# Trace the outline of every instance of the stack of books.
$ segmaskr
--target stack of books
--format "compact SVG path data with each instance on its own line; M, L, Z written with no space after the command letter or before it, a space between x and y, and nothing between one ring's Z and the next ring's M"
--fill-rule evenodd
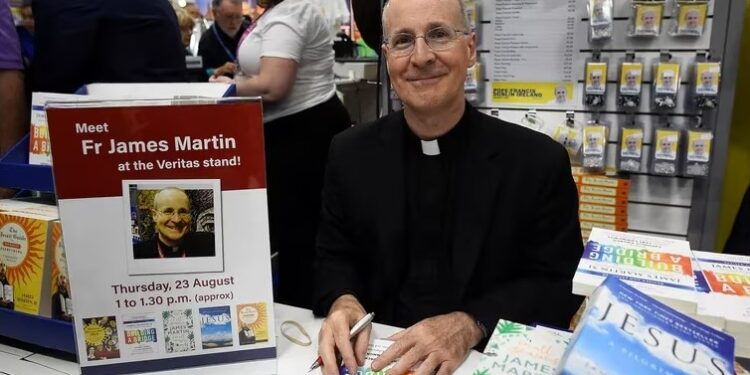
M695 260L700 269L705 283L702 288L704 293L699 293L698 308L699 318L709 317L719 321L724 320L723 329L737 340L737 355L743 357L750 357L750 257L744 256L697 251L693 251Z
M600 175L585 174L578 169L573 169L573 177L579 191L579 215L583 241L587 240L593 228L600 228L612 230L625 231L628 227L628 203L630 184L631 180Z
M734 374L734 338L697 321L648 296L615 277L608 277L591 297L586 311L558 367L558 374L571 375L598 374L637 374L641 375L658 374Z
M23 200L6 199L0 201L0 307L30 314L71 321L73 314L72 299L70 293L67 272L67 266L57 206Z
M617 277L656 299L686 314L695 315L697 308L697 296L692 265L692 254L689 243L685 241L639 235L594 228L591 233L573 280L573 294L588 296L609 276Z

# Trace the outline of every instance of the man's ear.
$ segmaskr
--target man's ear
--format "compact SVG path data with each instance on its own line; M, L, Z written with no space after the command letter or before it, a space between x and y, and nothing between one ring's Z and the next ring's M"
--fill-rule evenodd
M473 67L477 61L477 52L476 54L477 46L477 38L476 33L472 31L468 37L467 48L467 52L469 55L469 67Z

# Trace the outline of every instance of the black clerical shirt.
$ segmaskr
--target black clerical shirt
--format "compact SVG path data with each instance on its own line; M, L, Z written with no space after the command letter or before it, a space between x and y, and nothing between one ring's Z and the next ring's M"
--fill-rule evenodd
M458 303L459 296L454 289L455 283L452 279L452 262L451 255L455 196L454 191L457 161L465 154L467 132L470 126L468 116L469 110L468 103L464 114L456 125L447 133L437 139L440 154L434 155L425 154L421 140L406 126L404 147L406 205L406 250L407 266L394 314L398 326L407 327L425 318L460 310Z

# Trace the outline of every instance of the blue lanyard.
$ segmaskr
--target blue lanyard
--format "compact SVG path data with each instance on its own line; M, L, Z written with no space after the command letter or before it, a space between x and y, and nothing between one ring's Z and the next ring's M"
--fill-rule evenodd
M218 24L214 23L213 27L212 25L213 32L216 38L219 43L223 48L225 52L233 63L237 61L234 54L233 54L225 44L222 39L217 29L218 29Z

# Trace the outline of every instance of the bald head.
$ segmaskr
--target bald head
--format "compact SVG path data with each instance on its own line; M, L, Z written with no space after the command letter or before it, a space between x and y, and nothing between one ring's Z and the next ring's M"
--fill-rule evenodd
M467 17L463 0L435 0L436 3L443 3L443 6L455 8L456 25L460 25L464 31L470 31L470 23ZM383 38L387 39L391 26L388 22L388 16L390 12L391 4L400 2L411 1L409 0L390 0L385 5L382 14Z

